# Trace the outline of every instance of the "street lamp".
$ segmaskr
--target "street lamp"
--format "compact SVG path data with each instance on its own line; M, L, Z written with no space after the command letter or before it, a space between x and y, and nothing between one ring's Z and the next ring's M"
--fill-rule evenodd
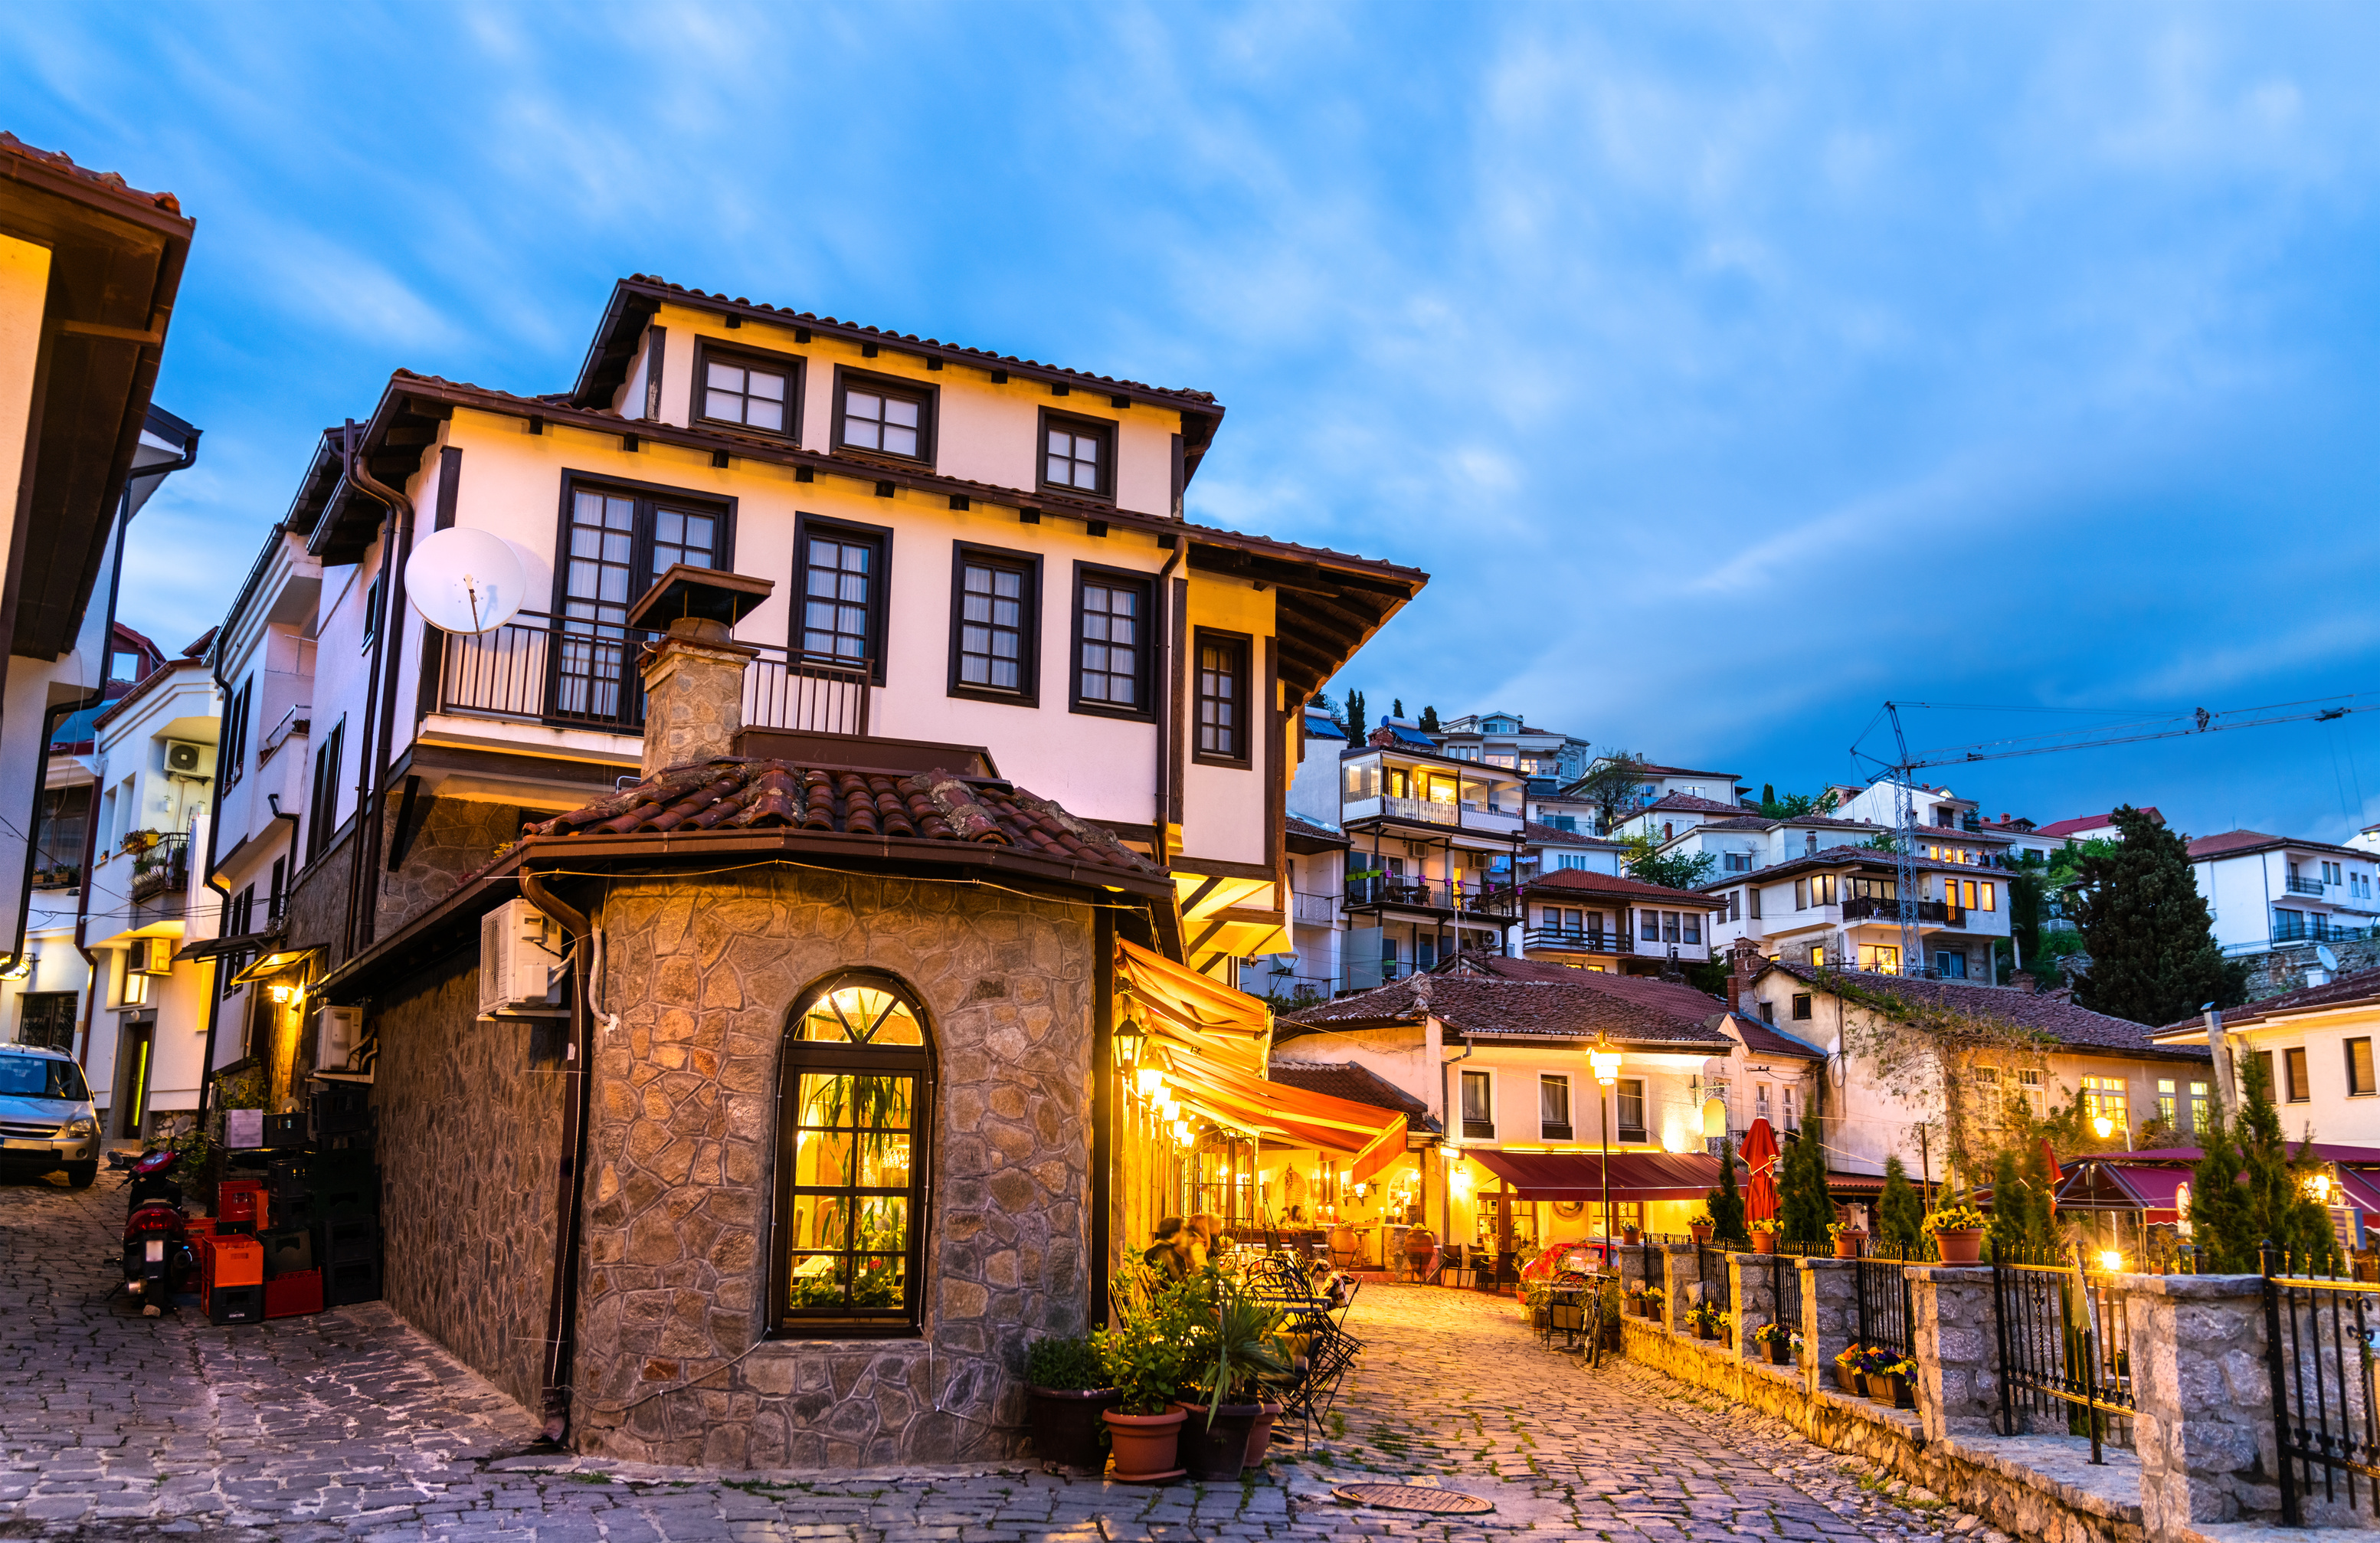
M2092 1124L2095 1134L2100 1140L2109 1139L2114 1136L2118 1122L2111 1116L2103 1112L2093 1116ZM2128 1120L2124 1124L2124 1134L2128 1151L2132 1149L2131 1136Z
M1616 1235L1610 1201L1609 1173L1609 1096L1615 1087L1621 1053L1609 1043L1608 1033L1599 1032L1597 1044L1587 1054L1594 1077L1599 1087L1598 1111L1602 1142L1602 1216L1607 1245L1606 1258L1609 1263L1610 1241Z

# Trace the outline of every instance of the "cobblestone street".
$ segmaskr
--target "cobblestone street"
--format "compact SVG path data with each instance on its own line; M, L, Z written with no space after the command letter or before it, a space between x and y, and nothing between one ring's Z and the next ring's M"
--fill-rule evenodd
M1350 1320L1369 1349L1313 1450L1289 1447L1242 1485L1147 1488L1049 1476L1027 1465L858 1475L707 1474L586 1462L534 1450L528 1414L377 1306L235 1330L210 1327L193 1312L152 1321L106 1290L122 1199L112 1176L80 1194L55 1181L0 1185L0 1249L10 1291L0 1323L0 1537L56 1538L656 1540L941 1537L984 1543L1029 1538L1504 1537L1901 1539L1956 1534L2003 1543L2001 1535L1803 1441L1779 1426L1630 1366L1584 1371L1576 1357L1542 1348L1507 1304L1456 1292L1368 1287ZM1493 1500L1492 1515L1451 1519L1356 1509L1332 1497L1332 1486L1356 1480L1416 1479Z

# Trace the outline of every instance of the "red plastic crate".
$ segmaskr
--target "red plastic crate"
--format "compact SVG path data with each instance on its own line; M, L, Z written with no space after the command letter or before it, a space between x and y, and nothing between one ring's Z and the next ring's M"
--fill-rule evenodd
M216 1209L218 1221L227 1223L244 1223L252 1228L268 1225L269 1201L262 1181L223 1181L219 1185Z
M264 1282L264 1315L267 1319L319 1313L323 1309L322 1272L319 1270L285 1272Z

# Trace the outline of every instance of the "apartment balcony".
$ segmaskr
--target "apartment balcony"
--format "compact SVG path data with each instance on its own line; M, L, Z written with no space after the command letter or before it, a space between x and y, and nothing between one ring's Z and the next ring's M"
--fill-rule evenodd
M1843 902L1841 905L1842 921L1879 920L1899 923L1900 904L1897 899L1860 896ZM1916 903L1916 920L1922 924L1956 927L1964 924L1965 907L1953 907L1945 902L1923 900Z
M1458 917L1488 925L1509 926L1522 919L1523 906L1513 888L1408 880L1393 875L1375 875L1347 880L1343 905L1348 912L1396 909Z
M437 697L441 711L460 715L641 735L645 708L638 664L660 633L590 621L523 612L516 621L483 634L445 637ZM830 661L762 645L745 671L743 721L747 727L867 736L871 696L868 667L862 662Z
M1517 835L1523 823L1520 814L1488 810L1453 803L1382 796L1348 801L1343 807L1342 820L1347 824L1384 819L1502 836Z
M2325 894L2327 886L2321 881L2305 879L2290 876L2285 880L2286 890L2288 893L2320 898Z
M1303 892L1293 892L1292 920L1296 923L1328 926L1335 921L1339 913L1339 901L1337 897Z
M1551 928L1536 928L1524 930L1522 941L1524 951L1569 952L1595 954L1622 954L1633 952L1632 940L1623 932L1613 930Z

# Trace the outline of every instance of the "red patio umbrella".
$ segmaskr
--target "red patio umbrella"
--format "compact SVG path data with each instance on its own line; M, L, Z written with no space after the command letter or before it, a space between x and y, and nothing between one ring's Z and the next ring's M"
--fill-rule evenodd
M1774 1172L1779 1147L1767 1119L1756 1118L1746 1133L1740 1154L1752 1172L1747 1193L1747 1221L1774 1220L1780 1205Z
M2039 1142L2047 1173L2050 1216L2054 1222L2057 1209L2056 1195L2064 1176L2048 1139L2045 1137Z

